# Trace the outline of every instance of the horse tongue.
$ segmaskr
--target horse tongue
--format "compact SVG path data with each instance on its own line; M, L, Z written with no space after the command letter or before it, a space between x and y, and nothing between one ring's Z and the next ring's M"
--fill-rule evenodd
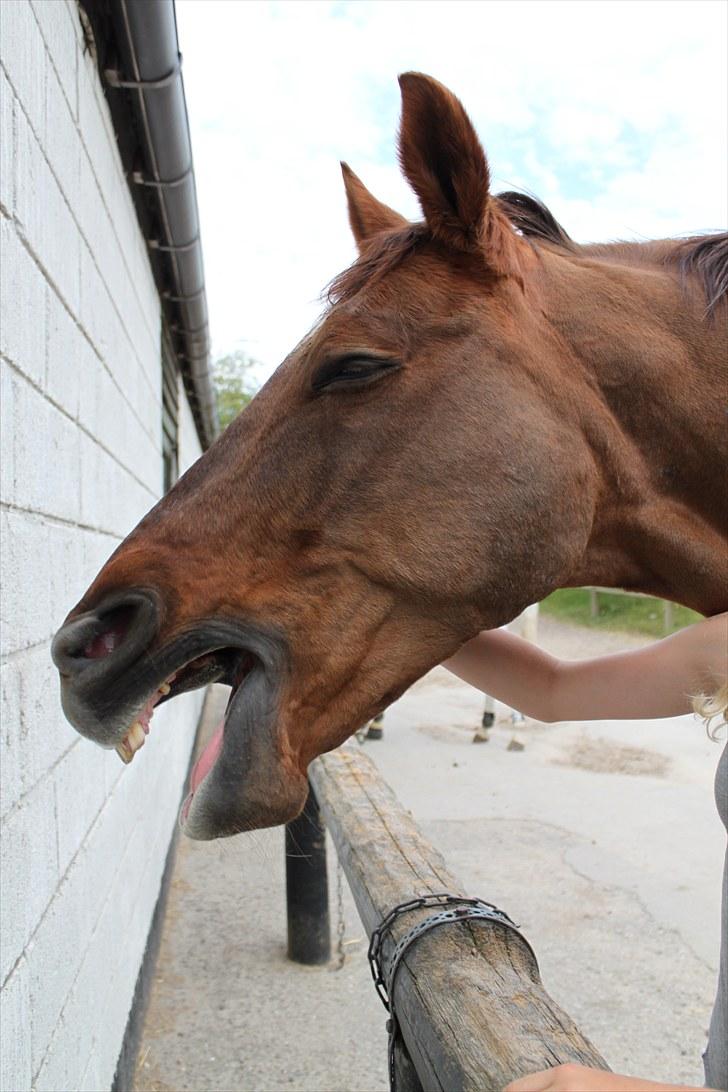
M222 748L224 727L224 718L218 726L202 752L192 771L190 779L190 791L183 805L182 812L183 818L186 818L192 801L192 797L202 781L212 768L216 761Z

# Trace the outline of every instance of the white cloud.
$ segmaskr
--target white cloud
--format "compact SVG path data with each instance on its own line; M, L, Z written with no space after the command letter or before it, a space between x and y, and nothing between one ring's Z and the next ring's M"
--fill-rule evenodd
M320 0L266 3L255 0L177 0L178 21L193 142L214 348L218 354L242 344L271 371L307 330L319 312L317 296L324 284L354 258L337 160L344 157L382 199L413 218L418 206L396 167L395 138L399 108L396 73L409 69L425 70L449 85L462 99L479 130L500 187L522 186L544 197L572 235L582 239L667 235L720 226L725 220L725 6L713 0L602 2L444 0L336 3Z

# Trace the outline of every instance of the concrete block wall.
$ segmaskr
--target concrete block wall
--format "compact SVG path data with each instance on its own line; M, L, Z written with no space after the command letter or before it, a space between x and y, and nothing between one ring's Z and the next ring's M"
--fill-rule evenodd
M0 0L0 306L2 610L2 719L0 723L0 828L2 839L0 956L1 1088L10 1092L26 1089L109 1089L112 1080L181 793L200 705L200 694L186 695L158 712L145 750L130 767L77 735L63 719L49 649L50 637L113 549L162 492L160 305L94 61L85 49L75 0ZM191 413L181 392L180 465L186 468L200 453Z

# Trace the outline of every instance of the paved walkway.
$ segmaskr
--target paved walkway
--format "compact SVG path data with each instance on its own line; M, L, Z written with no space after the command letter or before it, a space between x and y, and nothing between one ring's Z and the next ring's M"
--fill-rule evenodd
M685 1083L702 1084L700 1057L714 986L719 934L719 892L724 836L712 800L712 776L721 750L690 716L669 721L543 725L531 722L517 732L523 751L507 749L514 731L504 710L487 744L472 745L472 732L482 710L482 696L439 668L421 680L386 714L384 741L365 744L393 788L472 893L499 904L519 922L538 954L545 986L618 1070ZM347 960L342 970L301 968L286 961L283 834L275 829L217 843L180 842L159 963L135 1083L135 1092L223 1089L258 1092L288 1089L304 1092L378 1092L386 1089L384 1013L372 989L365 957L366 942L347 889L343 893ZM576 658L643 642L541 620L540 643L558 654ZM332 908L336 919L336 869L330 853Z

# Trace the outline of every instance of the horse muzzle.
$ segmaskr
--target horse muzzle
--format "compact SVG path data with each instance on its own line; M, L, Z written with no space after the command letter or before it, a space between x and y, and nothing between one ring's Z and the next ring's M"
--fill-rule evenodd
M145 588L109 596L94 609L69 618L53 640L52 655L60 674L62 705L67 718L81 734L106 747L113 747L127 763L143 745L155 707L182 692L218 681L233 688L224 720L196 767L181 818L183 829L194 838L211 839L281 822L297 813L305 800L306 776L282 758L290 749L281 745L278 726L281 690L288 676L288 646L281 633L250 622L218 618L202 622L161 643L162 605L156 593Z

